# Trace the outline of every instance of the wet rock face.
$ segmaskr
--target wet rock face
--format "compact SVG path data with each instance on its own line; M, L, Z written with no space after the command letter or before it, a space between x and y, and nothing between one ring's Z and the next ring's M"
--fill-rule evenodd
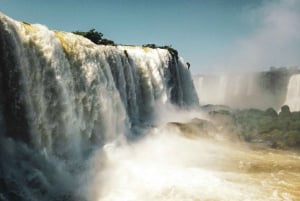
M259 76L259 84L265 92L267 92L272 100L273 104L268 106L278 108L284 103L286 96L288 83L291 76L294 72L290 71L286 69L280 69L276 70L273 70L265 72L260 73Z
M181 134L186 137L189 138L198 138L200 137L213 138L216 132L217 132L217 128L215 127L213 123L207 120L196 118L195 118L190 121L186 123L174 122L172 122L168 123L168 126L172 126L177 128L179 129Z

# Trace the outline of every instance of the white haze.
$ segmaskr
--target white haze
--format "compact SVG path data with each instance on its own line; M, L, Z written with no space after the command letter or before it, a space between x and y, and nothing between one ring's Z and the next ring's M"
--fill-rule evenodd
M258 28L245 37L237 39L232 48L222 59L215 59L214 64L211 65L212 69L226 72L231 71L254 71L265 69L271 66L300 66L300 59L299 55L300 51L300 1L294 0L276 0L274 1L263 1L262 6L255 9L245 10L248 20L245 20L245 23L250 23L258 24Z
M155 129L151 136L137 144L120 147L113 145L107 145L104 149L107 159L105 165L105 169L95 172L95 176L90 191L90 200L96 201L99 200L103 201L124 200L192 200L198 198L202 194L203 199L220 199L232 196L238 198L242 198L243 191L239 191L238 188L232 187L229 183L225 181L212 169L218 158L223 156L215 153L218 148L204 141L193 141L182 138L165 129ZM214 189L223 189L220 195L214 195ZM99 170L99 163L95 162L95 168ZM246 190L246 186L241 185L242 189ZM199 168L200 165L205 167Z
M243 145L239 143L235 143L222 139L215 140L200 138L188 138L176 127L164 124L150 130L144 138L134 143L113 143L105 145L104 148L96 153L90 164L90 172L91 178L86 188L87 200L94 201L141 201L159 200L168 201L207 200L229 200L233 201L244 200L292 200L291 195L285 191L278 192L277 185L285 180L277 178L277 172L271 177L269 173L255 175L251 174L247 175L245 171L258 163L266 161L264 153L257 153L247 148ZM186 121L188 115L181 111L177 111L175 119L179 120L178 116L182 114L182 121Z
M289 83L287 88L288 88L286 101L285 101L284 105L288 105L289 106L291 111L300 111L300 74L295 75L291 76Z

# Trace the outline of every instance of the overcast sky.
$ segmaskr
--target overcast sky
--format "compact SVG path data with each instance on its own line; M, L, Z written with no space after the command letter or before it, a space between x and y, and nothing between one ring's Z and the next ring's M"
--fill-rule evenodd
M0 11L5 14L17 20L47 25L50 29L69 31L95 29L103 33L105 37L113 40L117 43L142 45L143 44L154 43L158 45L170 45L179 51L180 55L191 64L192 73L209 73L219 71L238 70L243 71L267 69L271 66L300 66L300 0L177 0L67 0L0 0Z

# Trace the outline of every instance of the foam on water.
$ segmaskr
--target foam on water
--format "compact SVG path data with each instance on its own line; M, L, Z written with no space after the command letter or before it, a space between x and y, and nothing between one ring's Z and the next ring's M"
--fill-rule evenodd
M297 200L298 195L297 190L300 186L300 160L295 160L291 158L294 156L289 153L279 152L278 153L266 150L253 150L248 148L241 144L233 144L228 142L204 139L200 138L196 139L185 138L179 130L165 126L152 129L145 139L135 144L128 144L120 146L113 144L106 145L100 155L106 155L105 162L103 159L96 156L91 167L92 170L99 170L99 165L103 171L96 171L92 173L94 178L88 190L89 200L97 201L120 200L205 200L216 200L220 201L230 200L234 201L243 200L247 200L251 201L256 200Z
M202 116L195 109L199 105L190 73L183 59L174 57L168 50L126 46L99 46L84 38L70 33L49 30L44 26L17 22L0 13L0 177L0 200L36 201L71 200L105 201L112 200L277 200L296 200L299 187L299 158L298 154L256 151L228 142L197 137L189 138L186 133L167 123L171 121L187 122L192 118ZM223 77L217 86L222 87L230 83L230 79ZM181 113L177 107L189 109L187 113ZM233 92L238 95L243 89L238 87ZM220 99L225 99L223 90ZM239 78L234 83L238 83L243 79Z

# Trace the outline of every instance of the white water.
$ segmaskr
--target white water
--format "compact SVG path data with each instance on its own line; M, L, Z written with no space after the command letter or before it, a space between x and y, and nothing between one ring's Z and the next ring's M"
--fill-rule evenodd
M93 178L87 190L88 200L97 201L107 201L128 200L132 201L145 200L182 201L195 200L241 201L239 200L256 201L270 200L279 201L297 200L300 177L299 168L300 160L299 156L288 153L275 153L270 150L254 151L238 143L233 144L227 141L219 141L199 138L193 139L184 137L184 133L174 128L167 126L162 126L151 130L145 139L134 144L118 146L111 144L106 145L102 151L97 154L91 164ZM295 168L296 171L289 172L289 168Z
M193 77L198 95L200 99L200 103L203 104L229 105L235 107L245 107L251 104L249 98L253 100L253 96L258 96L261 90L257 84L257 81L255 75L231 75L227 75L213 76L195 76Z
M198 106L198 101L188 69L182 58L176 59L167 50L128 46L99 46L84 38L71 33L52 31L41 25L32 25L13 20L0 13L1 68L0 75L0 117L1 157L0 170L5 172L0 178L0 185L2 180L7 188L11 188L14 193L8 195L11 199L16 195L18 200L51 200L61 196L69 196L80 182L82 172L85 168L88 157L92 152L107 143L127 139L134 139L137 135L141 135L140 128L153 123L157 108L172 104L182 107ZM38 159L26 161L33 153L37 155ZM28 179L22 180L24 174L28 175ZM11 158L10 162L4 163L6 158ZM40 187L35 194L36 183ZM16 162L22 166L18 171ZM48 194L43 196L43 192L47 190ZM38 164L48 164L52 170L45 165ZM11 179L17 183L10 183ZM57 190L60 185L65 186Z
M287 75L281 72L271 71L270 72L252 73L236 74L232 73L217 75L199 75L193 77L195 87L202 105L208 104L221 105L226 105L231 107L240 109L247 108L252 108L265 109L272 107L278 110L284 104L285 96L287 92L286 88L287 84L286 79Z
M290 111L300 111L300 74L295 74L297 75L292 75L289 81L289 83L287 89L287 94L286 99L284 105L288 105L290 109Z
M196 111L182 113L177 107L197 106L198 102L190 75L182 58L177 61L167 50L124 46L111 47L97 46L85 38L68 33L52 31L41 25L30 25L18 22L0 14L0 62L1 66L0 73L0 200L36 201L69 200L105 201L112 200L273 200L293 200L297 194L299 172L289 175L289 167L298 167L299 159L298 155L280 153L268 160L264 158L265 154L229 143L199 138L191 139L174 127L165 124L169 121L186 121L196 116L202 116ZM269 171L269 167L278 167L282 162L284 173L276 170ZM220 82L219 86L225 86L230 80L223 78ZM252 170L262 166L263 170L252 175ZM236 87L233 94L237 94L243 89ZM224 90L220 90L222 100L226 94ZM14 111L5 110L7 106ZM290 177L280 178L282 174ZM153 122L157 125L149 127ZM135 134L143 136L135 138Z
M51 31L41 25L30 25L14 21L1 14L1 21L6 32L10 34L12 44L15 48L14 53L17 59L15 68L20 71L26 104L26 109L34 142L39 147L46 148L47 151L57 150L61 146L65 151L65 143L57 141L71 140L75 147L80 147L82 143L92 138L103 142L115 139L124 133L125 129L131 125L141 123L149 120L157 105L172 103L180 105L197 105L197 99L196 94L184 89L193 87L188 70L181 59L176 63L172 63L172 58L168 50L123 46L114 47L108 46L98 46L83 37L68 33ZM177 73L172 73L173 68Z

